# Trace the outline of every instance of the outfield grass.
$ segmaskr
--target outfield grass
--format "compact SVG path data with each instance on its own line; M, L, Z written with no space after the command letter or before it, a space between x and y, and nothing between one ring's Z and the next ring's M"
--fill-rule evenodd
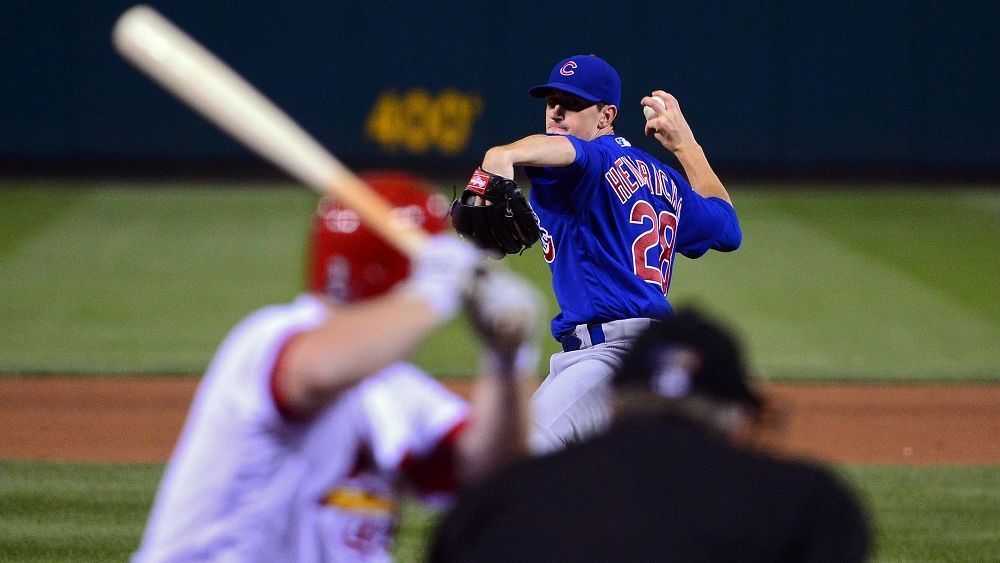
M671 297L676 304L700 304L732 323L747 339L751 362L762 375L774 379L941 380L1000 380L1000 293L995 288L1000 258L1000 191L941 189L935 191L869 190L812 191L791 187L779 191L731 186L745 233L744 247L732 254L711 253L700 260L677 259ZM315 196L298 187L263 185L236 190L202 186L157 185L153 186L7 184L0 191L0 373L25 372L200 373L224 334L238 319L260 305L290 300L301 287L303 240ZM417 353L417 362L439 376L467 375L477 355L465 322L458 320L436 335ZM530 278L550 299L548 272L536 248L505 261ZM556 351L555 341L546 338L546 352Z
M122 561L137 546L163 465L120 465L0 461L0 561ZM996 561L1000 556L1000 529L996 525L996 515L1000 513L1000 467L934 467L924 468L851 466L838 469L845 479L854 486L870 513L876 537L875 561ZM417 561L435 519L433 514L413 504L407 504L398 552L402 561Z
M676 286L670 292L675 302L702 302L733 318L748 338L752 356L762 371L772 377L857 379L952 380L971 378L996 381L1000 375L1000 293L995 282L1000 271L1000 192L905 191L858 191L856 186L852 191L826 191L734 192L744 232L744 247L731 256L712 253L699 260L679 260Z
M253 189L236 192L192 187L141 190L105 187L46 190L36 187L0 191L0 235L3 265L0 269L0 283L5 289L0 311L7 321L0 331L0 371L103 372L200 372L223 335L238 319L258 305L292 297L301 274L299 266L307 224L314 197L298 189Z

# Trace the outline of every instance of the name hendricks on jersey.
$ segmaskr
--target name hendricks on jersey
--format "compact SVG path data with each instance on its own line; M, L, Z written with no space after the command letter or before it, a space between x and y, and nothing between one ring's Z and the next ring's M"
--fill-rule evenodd
M651 194L665 198L673 210L677 208L677 185L663 171L652 167L644 161L635 159L628 156L622 156L617 159L612 166L604 173L604 177L622 204L626 204L633 194L641 188L647 188Z

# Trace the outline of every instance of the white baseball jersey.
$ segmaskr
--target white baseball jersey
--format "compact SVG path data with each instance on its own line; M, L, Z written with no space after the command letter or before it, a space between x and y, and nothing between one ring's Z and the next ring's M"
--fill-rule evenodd
M455 438L467 417L466 403L416 367L403 363L393 365L344 393L316 417L305 421L287 420L277 409L271 389L272 373L282 347L293 334L321 325L329 311L318 298L305 294L291 304L264 308L246 318L231 332L218 351L198 389L185 426L159 488L140 548L132 561L356 561L388 561L398 481L405 476L432 500L455 486L449 454Z

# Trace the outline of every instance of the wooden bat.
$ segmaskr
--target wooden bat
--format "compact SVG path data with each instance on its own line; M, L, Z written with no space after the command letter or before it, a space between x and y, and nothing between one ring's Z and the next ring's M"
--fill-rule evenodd
M412 225L392 220L392 207L272 102L223 62L153 9L143 4L125 11L115 24L112 36L114 45L121 55L173 94L248 147L319 193L330 196L357 212L366 225L405 254L412 256L423 247L428 237L426 232Z

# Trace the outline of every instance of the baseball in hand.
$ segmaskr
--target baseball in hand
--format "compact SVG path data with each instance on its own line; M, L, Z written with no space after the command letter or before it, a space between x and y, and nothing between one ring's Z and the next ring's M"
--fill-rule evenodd
M643 113L646 119L648 120L656 116L656 110L649 106L643 106ZM660 105L662 109L665 109L665 105L663 101L658 97L654 97L654 100Z

